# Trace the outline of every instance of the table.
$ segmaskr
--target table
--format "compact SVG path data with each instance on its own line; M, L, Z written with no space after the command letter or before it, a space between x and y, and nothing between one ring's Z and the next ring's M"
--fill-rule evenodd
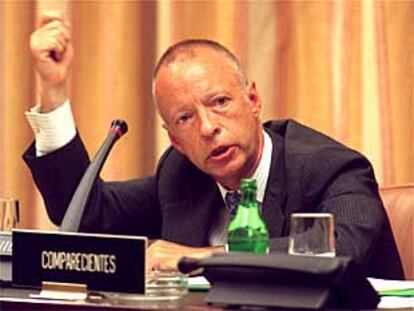
M86 302L73 302L30 298L30 294L38 293L38 290L19 289L11 288L0 288L0 311L21 310L43 310L50 311L81 310L95 311L93 310L116 311L156 310L186 310L199 311L203 310L214 311L222 311L223 309L216 306L210 306L204 303L205 292L191 292L187 295L179 300L167 302L136 302L132 303ZM394 310L407 311L413 309L409 308L407 309L391 309Z
M0 311L13 310L69 310L103 310L108 311L123 310L163 310L167 309L172 310L192 310L196 311L203 310L217 311L222 309L210 306L204 303L205 292L191 292L179 300L159 302L146 302L142 301L138 302L110 302L106 301L98 302L79 302L38 299L31 298L29 294L38 293L38 290L34 290L10 288L0 288Z

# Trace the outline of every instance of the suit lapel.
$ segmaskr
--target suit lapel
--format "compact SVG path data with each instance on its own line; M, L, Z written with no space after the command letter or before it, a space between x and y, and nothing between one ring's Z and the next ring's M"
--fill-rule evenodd
M193 227L194 231L194 235L192 239L195 244L200 245L208 245L209 241L209 235L213 221L218 216L218 212L224 204L223 200L216 185L215 181L211 179L211 182L206 183L200 190L200 194L192 196L191 206L189 207L192 211L192 215L190 217L190 221Z
M216 215L216 211L223 205L223 201L215 183L213 179L200 172L199 176L195 178L189 178L186 187L185 200L179 200L165 206L163 216L164 220L163 231L163 237L171 241L192 246L204 246L208 244L208 235L213 219Z
M263 216L267 225L270 236L272 238L281 236L285 222L285 217L283 212L286 204L287 198L285 180L285 165L283 140L275 133L267 129L265 129L270 136L273 144L272 157L269 177L266 188L262 210Z

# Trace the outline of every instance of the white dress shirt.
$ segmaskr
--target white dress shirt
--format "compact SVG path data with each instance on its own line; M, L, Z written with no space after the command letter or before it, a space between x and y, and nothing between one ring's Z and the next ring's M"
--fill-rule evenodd
M38 105L25 112L26 117L35 135L36 156L41 156L63 147L75 137L76 133L76 129L72 112L69 100L66 100L63 105L48 113L40 113L40 106Z

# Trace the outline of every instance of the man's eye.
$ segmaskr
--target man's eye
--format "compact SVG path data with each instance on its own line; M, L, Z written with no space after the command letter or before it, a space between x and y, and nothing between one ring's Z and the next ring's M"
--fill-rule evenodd
M229 99L229 98L222 96L223 97L219 97L215 99L215 101L216 105L220 106L224 106L228 103Z
M191 116L190 114L186 114L179 116L176 122L177 124L182 125L186 124L189 120L190 120Z

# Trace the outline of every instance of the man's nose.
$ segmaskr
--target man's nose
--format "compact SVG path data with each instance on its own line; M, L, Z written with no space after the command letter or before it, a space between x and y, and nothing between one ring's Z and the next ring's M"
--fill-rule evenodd
M213 112L207 110L203 110L199 112L200 126L200 132L203 137L210 137L218 133L220 129L218 125L218 123L215 116Z

